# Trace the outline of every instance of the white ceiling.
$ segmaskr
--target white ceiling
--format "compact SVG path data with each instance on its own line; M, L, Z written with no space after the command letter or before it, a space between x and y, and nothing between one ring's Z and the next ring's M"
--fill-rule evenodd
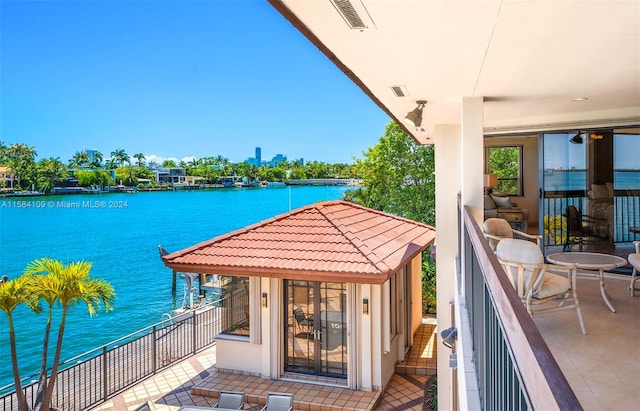
M427 100L422 131L407 127L418 141L430 143L435 124L460 124L462 97L485 97L484 116L485 132L505 132L610 125L640 124L640 0L594 0L584 1L562 0L547 1L489 0L464 1L452 0L349 0L367 26L364 30L351 29L330 0L268 0L326 54L396 120L400 120L416 106L415 100ZM405 86L409 96L395 97L390 86ZM570 100L585 96L588 101L576 102Z

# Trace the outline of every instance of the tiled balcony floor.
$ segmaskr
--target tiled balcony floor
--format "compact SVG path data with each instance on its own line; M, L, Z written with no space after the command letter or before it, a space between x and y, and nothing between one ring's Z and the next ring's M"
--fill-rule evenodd
M257 377L218 372L215 368L216 356L215 346L179 363L127 390L94 410L132 410L144 402L148 402L152 410L176 410L182 405L213 406L217 401L217 390L224 389L242 391L247 394L246 410L260 410L264 405L268 392L290 392L294 394L294 409L326 411L343 410L423 410L424 394L424 384L435 369L436 358L435 341L436 334L435 318L424 319L405 364L408 368L400 371L410 373L416 371L420 375L395 374L384 394L375 391L371 392L355 391L338 387L330 387L293 381L274 381ZM193 390L207 395L193 395ZM208 386L210 393L206 393Z
M575 309L538 315L534 319L551 351L585 410L599 410L636 411L640 409L640 291L636 291L636 297L631 297L629 287L629 276L617 276L605 280L605 287L617 312L613 313L607 308L600 294L598 281L579 279L577 289L588 335L581 335Z

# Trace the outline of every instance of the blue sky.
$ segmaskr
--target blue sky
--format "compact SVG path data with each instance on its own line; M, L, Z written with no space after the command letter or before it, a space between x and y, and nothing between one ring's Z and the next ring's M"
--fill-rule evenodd
M0 5L0 138L5 144L22 143L35 146L39 157L59 157L65 164L77 150L98 149L106 157L116 149L122 148L130 155L140 152L151 158L184 158L222 155L236 162L252 157L256 146L262 147L263 160L282 152L290 159L302 158L332 163L349 162L378 141L390 119L357 87L265 1L13 1L1 0Z

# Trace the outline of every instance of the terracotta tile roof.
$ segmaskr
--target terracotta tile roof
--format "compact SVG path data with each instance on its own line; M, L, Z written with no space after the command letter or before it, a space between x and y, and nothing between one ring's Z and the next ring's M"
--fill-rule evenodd
M426 225L343 201L333 201L313 204L292 211L165 256L162 261L169 267L180 272L209 273L227 275L272 277L318 281L351 282L381 284L396 270L431 244L435 238L435 228Z

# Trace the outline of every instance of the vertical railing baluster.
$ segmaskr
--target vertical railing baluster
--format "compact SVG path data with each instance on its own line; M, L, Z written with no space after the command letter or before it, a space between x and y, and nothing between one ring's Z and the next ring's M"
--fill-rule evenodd
M193 313L192 338L192 354L195 354L197 351L197 337L196 339L197 333L197 313L195 310Z
M158 368L157 367L157 356L158 350L157 343L158 345L157 336L157 326L155 325L153 326L152 335L152 345L151 343L152 349L152 366L153 374L156 374Z
M102 356L103 360L103 401L106 402L108 398L108 354L107 345L103 346L103 351Z

